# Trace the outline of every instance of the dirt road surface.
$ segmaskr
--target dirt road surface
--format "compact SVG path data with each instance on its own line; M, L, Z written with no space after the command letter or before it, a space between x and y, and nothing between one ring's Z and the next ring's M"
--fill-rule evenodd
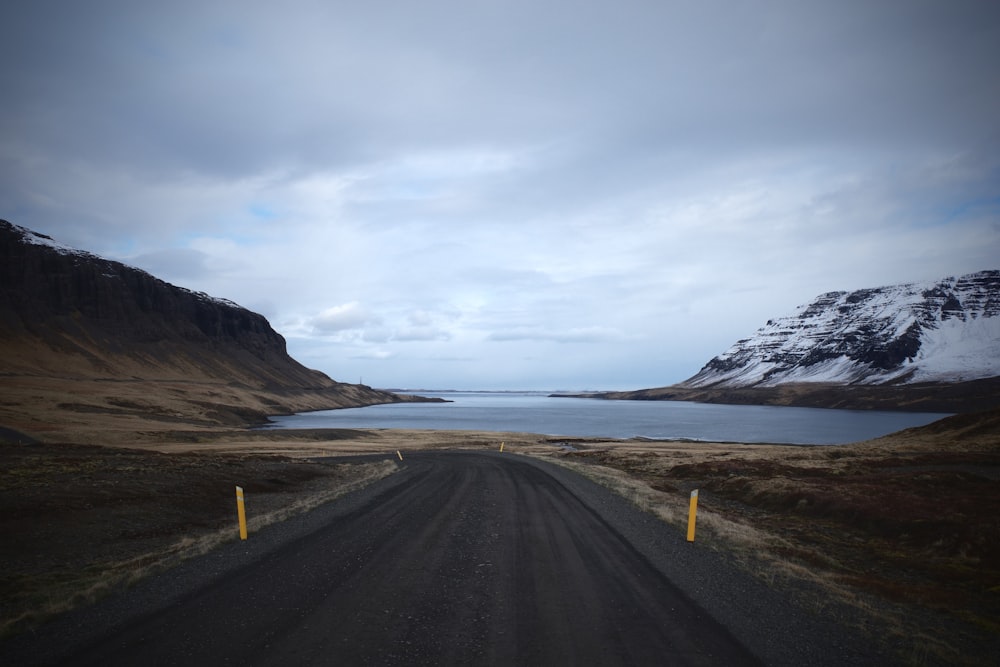
M8 648L19 663L60 661L76 665L289 665L474 665L627 665L872 664L884 661L832 623L791 607L781 594L748 577L601 488L568 471L524 457L472 452L407 453L402 471L362 491L280 526L271 527L88 609L80 610Z

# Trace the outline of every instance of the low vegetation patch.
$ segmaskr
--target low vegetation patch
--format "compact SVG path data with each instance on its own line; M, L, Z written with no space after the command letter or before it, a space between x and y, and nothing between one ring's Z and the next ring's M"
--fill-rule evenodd
M80 445L40 444L0 444L0 572L0 638L85 603L238 537L234 486L244 487L250 531L309 509L397 470L395 463L330 464L273 456L238 454L161 454L154 452Z
M897 647L903 660L917 663L994 664L987 647L996 645L1000 630L1000 448L975 447L970 451L937 451L861 445L832 448L721 446L644 451L604 446L565 454L561 459L683 530L686 525L688 496L692 489L699 489L698 540L734 554L758 575L770 581L808 579L833 600L852 606L859 613L852 621Z

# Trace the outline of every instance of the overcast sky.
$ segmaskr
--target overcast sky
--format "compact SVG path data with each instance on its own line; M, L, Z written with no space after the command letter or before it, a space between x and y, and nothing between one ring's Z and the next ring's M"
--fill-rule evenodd
M627 389L667 385L687 378L732 343L823 292L942 278L1000 266L1000 5L994 0L779 0L497 0L198 2L33 1L1 3L0 23L0 216L76 247L138 266L172 283L235 301L268 317L297 359L340 380L395 388Z

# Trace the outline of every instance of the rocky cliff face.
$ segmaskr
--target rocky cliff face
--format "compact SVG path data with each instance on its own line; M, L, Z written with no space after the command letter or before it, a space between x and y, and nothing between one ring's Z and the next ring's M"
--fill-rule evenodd
M81 380L160 381L238 385L267 396L273 412L399 401L399 396L365 387L338 383L320 372L306 368L287 355L285 341L262 316L232 303L171 285L143 271L81 251L62 246L50 238L0 220L0 372L6 376L39 376ZM275 397L293 395L310 399L285 401Z
M749 338L736 342L729 350L709 361L696 375L682 383L680 387L766 387L794 383L869 384L893 383L960 382L1000 376L1000 271L985 271L956 278L952 277L933 283L919 283L823 294L789 316L770 321Z

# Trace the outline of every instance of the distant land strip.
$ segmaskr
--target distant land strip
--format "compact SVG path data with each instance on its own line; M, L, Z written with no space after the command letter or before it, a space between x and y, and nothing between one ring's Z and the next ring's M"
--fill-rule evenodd
M558 397L595 398L613 400L667 400L743 405L764 405L890 411L959 413L975 412L1000 407L1000 376L957 383L932 383L864 385L841 385L814 383L783 384L771 387L691 387L673 386L627 391L568 393L551 394Z

